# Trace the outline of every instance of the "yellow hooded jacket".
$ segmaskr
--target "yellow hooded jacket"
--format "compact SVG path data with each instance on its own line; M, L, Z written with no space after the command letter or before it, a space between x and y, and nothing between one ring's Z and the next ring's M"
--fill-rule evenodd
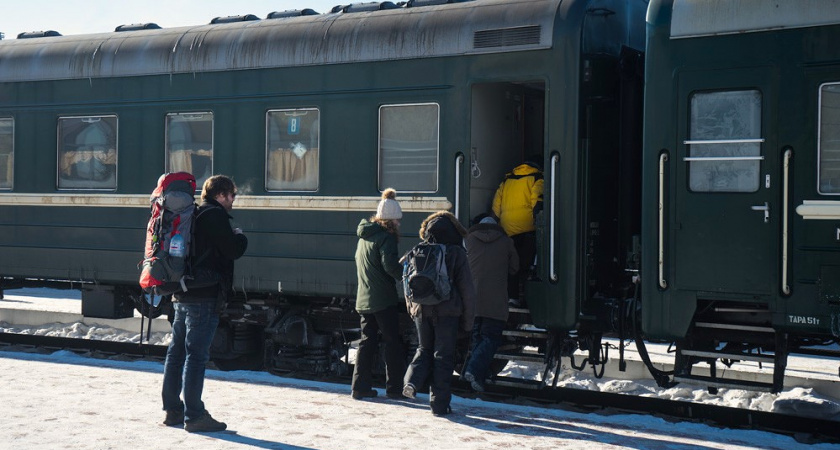
M520 164L510 173L506 175L505 179L500 185L495 194L492 208L494 213L500 220L500 224L508 236L512 236L535 230L534 219L534 208L542 199L544 184L543 176L540 170L528 164Z

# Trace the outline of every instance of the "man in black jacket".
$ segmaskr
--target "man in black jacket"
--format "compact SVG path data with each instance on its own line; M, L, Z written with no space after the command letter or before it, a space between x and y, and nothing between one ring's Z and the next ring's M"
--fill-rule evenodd
M216 174L205 181L202 191L202 203L198 208L195 221L194 250L191 255L196 287L190 288L185 292L175 294L173 301L175 315L172 325L172 340L167 351L162 392L163 408L166 412L165 426L183 426L187 432L209 432L226 430L226 424L213 419L205 408L201 398L204 384L205 366L209 358L210 348L219 320L219 314L224 307L232 285L234 261L243 255L247 247L247 239L239 228L233 228L230 223L232 206L236 196L236 186L230 178ZM183 403L180 397L183 390Z

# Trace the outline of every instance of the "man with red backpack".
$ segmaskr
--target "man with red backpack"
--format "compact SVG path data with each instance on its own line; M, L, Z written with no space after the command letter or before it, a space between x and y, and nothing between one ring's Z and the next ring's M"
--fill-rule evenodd
M167 351L162 392L163 408L166 412L164 424L168 426L179 426L184 423L184 429L189 432L210 432L226 430L226 424L211 417L201 398L204 384L205 366L209 359L211 345L219 320L219 314L223 310L232 286L234 261L243 255L247 247L247 239L239 228L232 228L229 214L236 196L236 186L230 178L216 174L205 181L201 195L202 203L196 211L193 250L190 254L194 284L201 287L190 288L190 281L186 283L188 290L174 294L173 304L175 315L172 325L172 339Z

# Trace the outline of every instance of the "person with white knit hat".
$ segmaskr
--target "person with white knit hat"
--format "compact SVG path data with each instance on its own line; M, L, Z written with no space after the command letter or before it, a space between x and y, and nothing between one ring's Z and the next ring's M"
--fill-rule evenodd
M398 220L402 218L402 211L400 205L395 199L396 195L396 190L389 188L383 192L381 201L378 203L377 212L375 216L376 219L389 220Z
M397 282L402 278L402 266L399 261L398 248L398 235L402 210L396 199L396 190L389 188L383 192L375 215L367 219L362 219L357 228L358 242L355 256L358 284L356 300L356 309L360 316L362 338L359 343L351 386L351 396L358 400L378 396L377 391L371 388L372 371L376 361L381 333L386 366L386 393L389 398L403 398L403 378L405 371L405 355L401 340L398 316L400 300L397 289Z

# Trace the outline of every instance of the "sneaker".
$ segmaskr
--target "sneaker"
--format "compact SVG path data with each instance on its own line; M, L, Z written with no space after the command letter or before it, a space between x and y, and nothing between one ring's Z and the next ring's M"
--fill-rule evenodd
M508 303L509 307L518 308L522 306L521 300L516 298L509 298Z
M179 410L167 410L165 420L164 418L163 424L167 426L173 426L182 425L184 422L184 412Z
M402 393L403 396L409 399L415 399L416 397L416 389L414 385L409 383L404 386Z
M433 415L438 417L447 415L452 413L451 407L449 406L448 406L444 408L437 410L433 409L432 412Z
M400 400L401 399L406 399L407 397L401 392L386 392L386 396L390 399Z
M351 394L352 398L357 400L361 400L365 398L373 398L377 397L378 393L376 390L370 389L365 391L352 391Z
M184 429L188 432L194 433L195 432L213 432L224 431L227 427L225 423L213 419L209 413L205 411L205 414L196 419L185 422Z
M473 390L477 392L484 392L485 390L483 386L481 385L473 374L469 372L464 372L464 379L469 382Z

